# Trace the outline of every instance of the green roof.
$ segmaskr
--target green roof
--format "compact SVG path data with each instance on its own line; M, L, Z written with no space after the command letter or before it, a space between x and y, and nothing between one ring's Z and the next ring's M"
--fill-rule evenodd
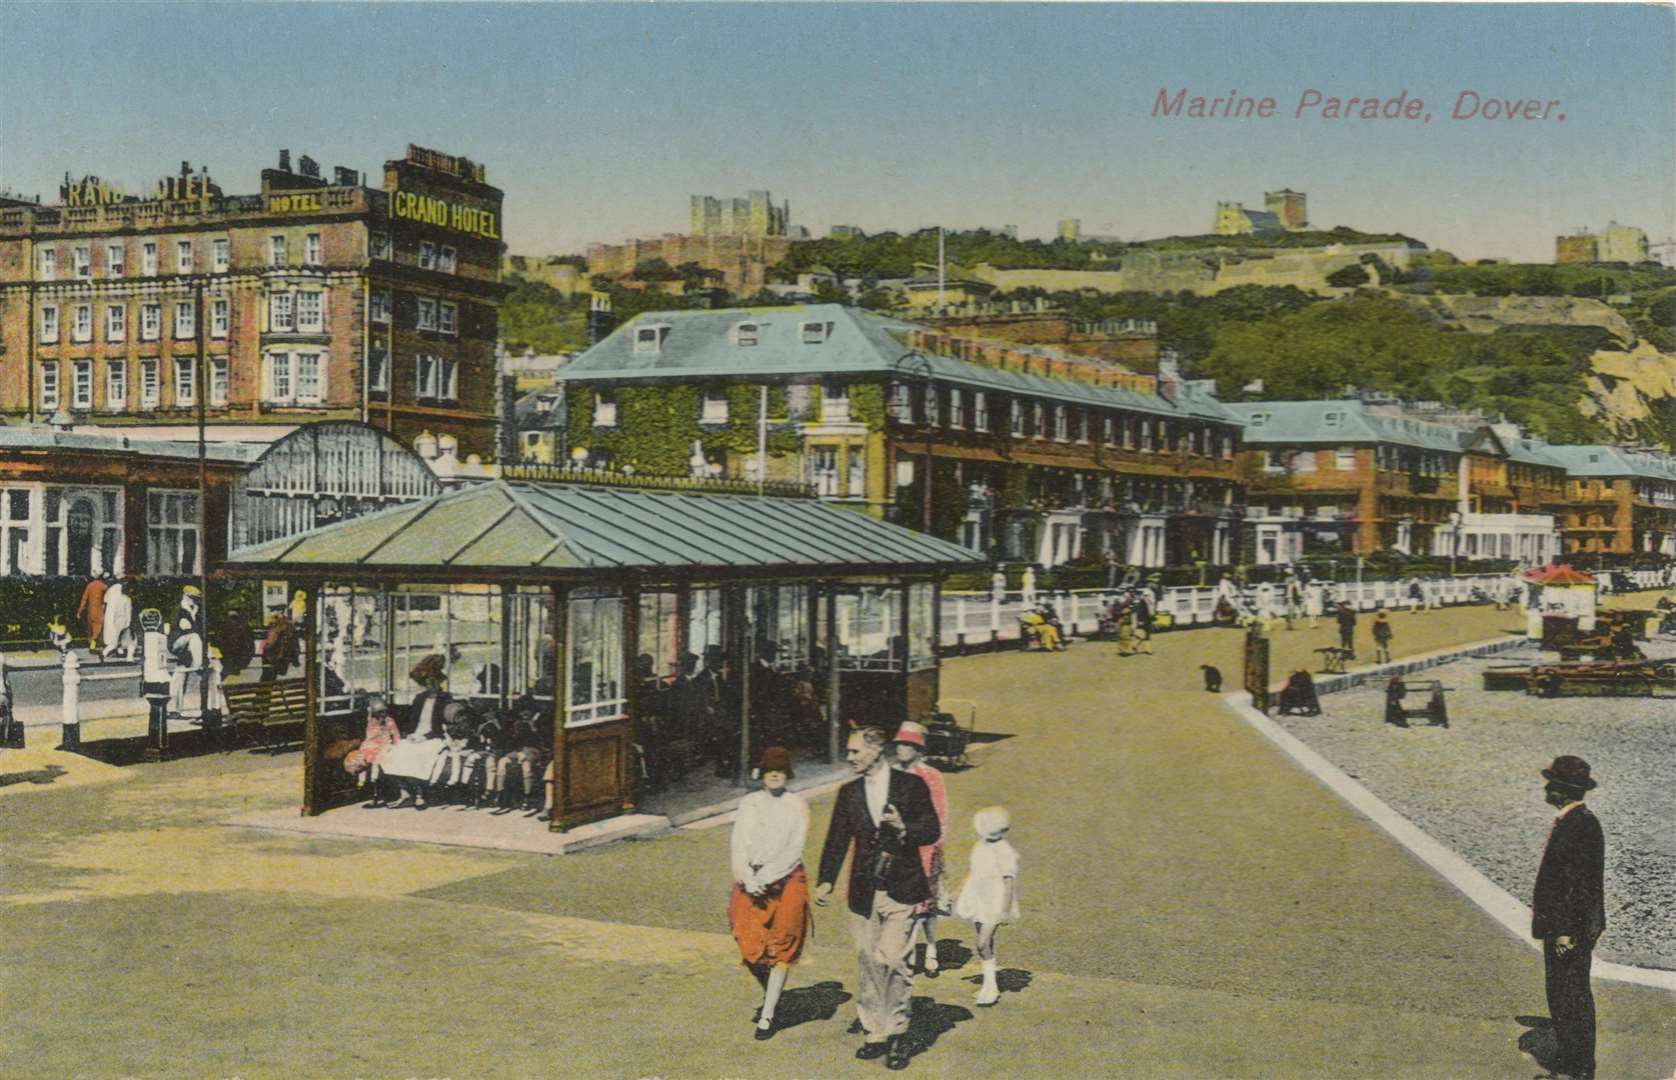
M646 313L636 317L567 364L560 373L563 382L686 382L834 377L890 376L909 349L899 337L917 326L833 303L783 307ZM1023 374L940 355L929 355L931 376L938 381L989 391L1050 399L1078 404L1232 423L1238 422L1219 401L1184 396L1178 405L1160 396L1092 385L1075 380ZM657 351L634 351L634 330L652 325L668 328ZM755 326L755 345L739 345L736 330L742 323ZM802 332L805 323L821 324L823 341L806 343Z
M1635 452L1616 447L1599 445L1549 446L1548 451L1560 461L1571 475L1583 477L1636 477L1676 482L1676 461L1669 457Z
M803 572L945 571L981 561L971 550L817 500L494 480L298 535L233 551L225 564L229 569L283 572L308 568L352 574L359 570L412 570L431 579L468 580L478 571L525 571L533 581L579 576L600 571L780 569Z

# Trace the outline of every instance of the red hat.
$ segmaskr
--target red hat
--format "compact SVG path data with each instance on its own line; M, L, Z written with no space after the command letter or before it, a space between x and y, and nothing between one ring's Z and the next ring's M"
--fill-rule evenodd
M1595 788L1598 784L1590 777L1590 766L1584 759L1570 755L1562 755L1554 759L1550 767L1540 772L1548 780L1585 791Z
M786 749L778 746L769 746L763 751L758 768L759 775L771 772L781 772L789 778L794 775L792 768L790 752Z
M905 721L900 727L893 738L893 742L911 744L923 749L926 745L926 728L921 724L911 721Z

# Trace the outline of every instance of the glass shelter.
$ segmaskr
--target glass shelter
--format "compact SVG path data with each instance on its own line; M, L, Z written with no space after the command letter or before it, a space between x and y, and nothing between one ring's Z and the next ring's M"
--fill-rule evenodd
M680 766L711 763L740 780L762 746L777 742L836 758L846 724L893 727L906 718L925 719L937 703L936 602L941 577L973 562L965 549L810 498L763 497L703 491L495 481L232 552L222 573L285 580L306 596L304 812L315 815L352 800L356 792L340 761L363 731L367 697L383 694L399 716L423 691L414 674L440 668L448 695L487 711L536 702L549 734L555 829L622 813L638 803L633 748Z

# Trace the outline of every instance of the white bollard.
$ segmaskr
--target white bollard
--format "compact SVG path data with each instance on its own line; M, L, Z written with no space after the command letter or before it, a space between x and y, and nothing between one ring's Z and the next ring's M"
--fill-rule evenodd
M80 749L79 726L79 685L82 679L79 669L80 663L75 651L71 649L65 653L63 661L61 712L62 734L60 750L75 751Z

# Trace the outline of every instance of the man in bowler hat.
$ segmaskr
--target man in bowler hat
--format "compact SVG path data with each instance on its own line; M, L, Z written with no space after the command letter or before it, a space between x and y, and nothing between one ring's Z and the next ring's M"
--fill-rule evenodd
M1577 756L1563 755L1544 770L1546 802L1559 809L1537 873L1532 905L1532 936L1543 941L1546 996L1557 1044L1554 1072L1579 1080L1592 1080L1595 1075L1595 1010L1590 984L1592 949L1605 927L1603 884L1604 842L1601 826L1583 802L1586 792L1596 786L1588 763Z

